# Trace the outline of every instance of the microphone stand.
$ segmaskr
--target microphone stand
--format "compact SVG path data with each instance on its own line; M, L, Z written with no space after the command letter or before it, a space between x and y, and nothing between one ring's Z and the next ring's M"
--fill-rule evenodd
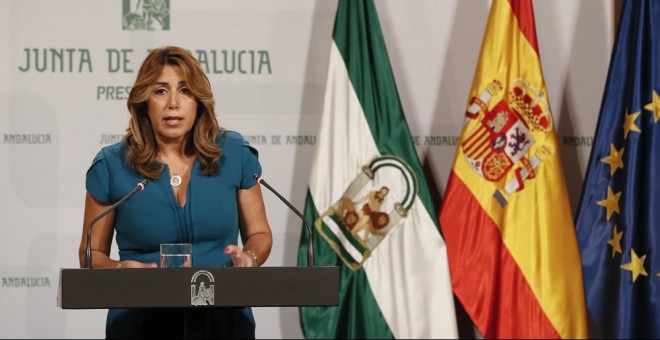
M256 174L253 174L253 176L257 181L268 189L274 194L292 210L295 214L301 218L308 232L308 247L307 262L310 267L314 266L313 255L313 230L309 223L303 215L287 200L268 184L263 178Z
M115 209L138 191L143 190L148 183L146 179L141 182L130 192L118 201L104 211L93 219L90 223L87 230L86 246L85 255L85 268L92 269L91 239L91 235L92 229L95 223L109 213Z

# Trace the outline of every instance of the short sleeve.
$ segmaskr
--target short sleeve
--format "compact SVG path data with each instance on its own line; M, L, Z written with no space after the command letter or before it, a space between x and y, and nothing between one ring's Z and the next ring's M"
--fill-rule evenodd
M250 145L248 141L243 140L243 144L241 148L242 170L241 189L246 189L251 187L256 184L256 180L254 177L254 173L261 177L262 169L260 163L258 159L258 152L255 148Z
M95 157L90 167L87 171L86 178L86 189L96 200L102 203L108 203L111 201L110 196L110 186L108 166L102 149Z

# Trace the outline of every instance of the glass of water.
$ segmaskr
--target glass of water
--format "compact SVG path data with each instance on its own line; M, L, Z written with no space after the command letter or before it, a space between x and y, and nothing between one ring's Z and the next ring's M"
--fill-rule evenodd
M188 243L170 243L166 244L160 244L160 268L173 268L192 267L192 244Z

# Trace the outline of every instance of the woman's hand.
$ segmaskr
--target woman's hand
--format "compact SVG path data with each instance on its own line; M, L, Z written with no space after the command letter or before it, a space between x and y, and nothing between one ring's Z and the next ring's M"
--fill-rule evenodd
M255 255L251 255L251 254L242 250L236 245L230 245L225 248L224 253L231 256L234 267L248 267L257 266L257 263L255 261Z
M130 260L126 260L124 261L120 261L117 267L118 268L156 268L158 267L157 263L151 262L153 263L143 263L138 261Z

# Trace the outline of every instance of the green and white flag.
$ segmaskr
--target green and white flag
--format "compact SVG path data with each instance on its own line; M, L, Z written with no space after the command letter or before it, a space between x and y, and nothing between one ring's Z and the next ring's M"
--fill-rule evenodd
M305 208L305 218L313 222L314 234L315 265L335 265L340 267L340 306L300 308L301 325L305 338L454 338L458 337L445 245L439 230L436 213L399 99L373 0L339 0L329 63L321 128L318 137L318 150L314 161ZM298 264L307 265L307 234L306 229L301 237Z

